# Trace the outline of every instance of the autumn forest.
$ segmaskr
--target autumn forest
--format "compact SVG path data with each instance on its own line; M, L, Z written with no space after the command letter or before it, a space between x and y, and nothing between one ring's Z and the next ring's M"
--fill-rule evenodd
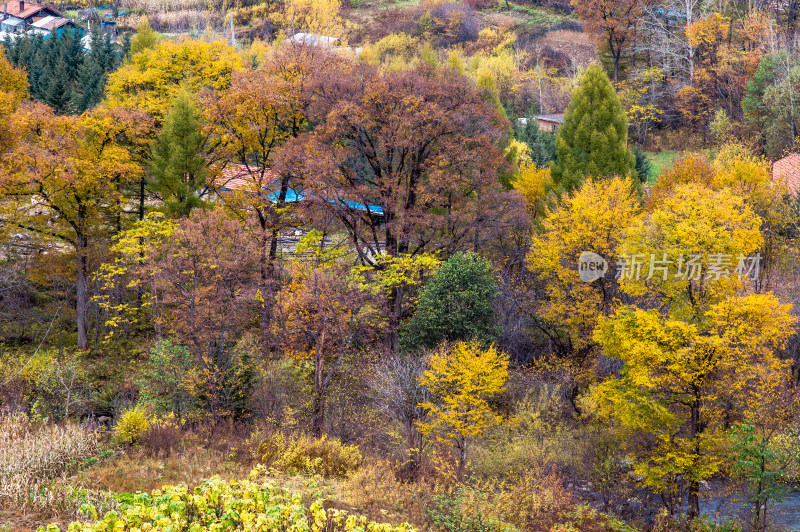
M793 0L119 0L63 0L53 6L13 0L0 11L0 531L147 531L724 532L800 530L800 61L800 2Z

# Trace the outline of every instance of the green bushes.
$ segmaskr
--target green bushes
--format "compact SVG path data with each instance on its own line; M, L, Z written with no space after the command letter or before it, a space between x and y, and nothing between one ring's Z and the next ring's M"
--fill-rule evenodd
M400 341L404 349L411 352L435 347L443 341L463 341L478 340L488 345L496 338L499 331L493 306L499 294L491 263L484 258L474 253L463 253L459 252L450 257L428 283L421 290L416 312L402 327Z
M343 444L339 440L325 437L318 438L306 437L291 441L281 434L275 434L267 438L257 439L252 451L255 458L264 465L292 474L304 473L309 474L318 474L324 477L345 477L357 469L363 460L363 456L357 446Z

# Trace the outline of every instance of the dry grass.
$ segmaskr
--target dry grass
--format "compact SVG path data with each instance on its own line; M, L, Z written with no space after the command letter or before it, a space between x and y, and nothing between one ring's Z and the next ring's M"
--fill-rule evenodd
M69 424L62 426L51 425L39 426L32 423L24 416L0 416L0 508L12 508L20 510L48 508L60 503L59 498L62 494L54 493L52 487L53 481L70 473L99 451L96 435L77 426Z
M77 482L94 490L107 490L117 493L133 493L137 491L147 492L159 488L163 485L184 483L193 486L215 475L220 475L223 479L246 478L251 466L229 460L225 453L197 446L174 451L168 456L161 457L149 455L146 450L134 448L119 454L105 463L93 468L80 472L77 476Z
M594 46L596 46L598 42L598 36L589 33L565 30L557 30L546 33L545 38L552 41L559 41L563 42L588 44Z

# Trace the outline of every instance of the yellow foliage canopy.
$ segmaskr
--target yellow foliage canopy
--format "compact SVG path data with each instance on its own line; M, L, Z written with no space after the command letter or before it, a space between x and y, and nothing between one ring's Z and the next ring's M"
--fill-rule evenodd
M608 354L623 361L624 365L620 374L596 386L590 398L596 411L602 417L614 419L626 430L646 435L647 443L634 468L648 487L668 495L676 494L676 479L681 478L695 484L714 475L719 469L724 458L725 431L732 412L745 412L755 404L749 402L753 391L775 388L765 385L789 378L788 363L775 355L792 334L795 319L791 314L791 305L782 305L772 294L759 294L725 299L711 306L701 322L692 323L663 316L655 310L641 310L630 307L622 308L613 318L603 318L594 336Z
M501 416L494 414L487 401L503 390L508 376L508 356L492 347L485 349L477 342L457 342L452 348L442 347L430 357L430 368L423 375L419 382L429 389L434 400L419 405L430 410L430 421L419 423L420 429L425 435L433 435L439 442L452 444L457 449L459 473L463 473L466 457L466 448L469 438L484 436L486 430L501 421Z
M215 89L223 89L229 85L233 71L242 68L241 57L229 46L223 42L205 42L187 39L180 41L166 41L153 48L144 49L134 57L131 62L109 75L107 86L107 105L118 106L126 109L143 111L152 116L162 118L182 89L194 94L206 86Z
M620 250L632 267L621 280L623 290L631 296L657 296L668 307L671 315L687 319L701 315L709 305L737 292L745 283L745 276L739 276L735 269L759 249L762 239L760 231L761 220L741 198L726 189L714 190L696 184L678 185L662 205L635 222L626 233L625 241Z
M589 284L580 280L577 267L578 256L584 251L592 251L603 257L613 266L626 228L636 219L639 211L639 200L632 188L630 178L613 178L602 182L587 180L579 191L566 199L544 220L541 232L534 237L527 259L528 266L538 277L546 282L547 299L543 304L540 314L548 320L563 327L573 349L582 349L591 344L591 337L599 315L613 313L614 307L612 281L601 279Z

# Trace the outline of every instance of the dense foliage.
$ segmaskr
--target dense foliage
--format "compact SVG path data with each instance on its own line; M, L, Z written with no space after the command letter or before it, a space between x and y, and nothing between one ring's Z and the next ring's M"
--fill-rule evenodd
M798 20L795 3L648 0L434 1L255 0L241 3L140 0L91 9L82 1L62 6L73 22L88 21L96 31L12 34L0 50L0 410L14 415L0 420L0 528L71 522L70 530L256 530L408 530L412 527L437 531L711 531L780 528L773 506L800 478L800 411L797 264L800 253L796 163L798 138ZM738 511L707 521L701 499L738 496ZM240 481L257 463L259 480Z

